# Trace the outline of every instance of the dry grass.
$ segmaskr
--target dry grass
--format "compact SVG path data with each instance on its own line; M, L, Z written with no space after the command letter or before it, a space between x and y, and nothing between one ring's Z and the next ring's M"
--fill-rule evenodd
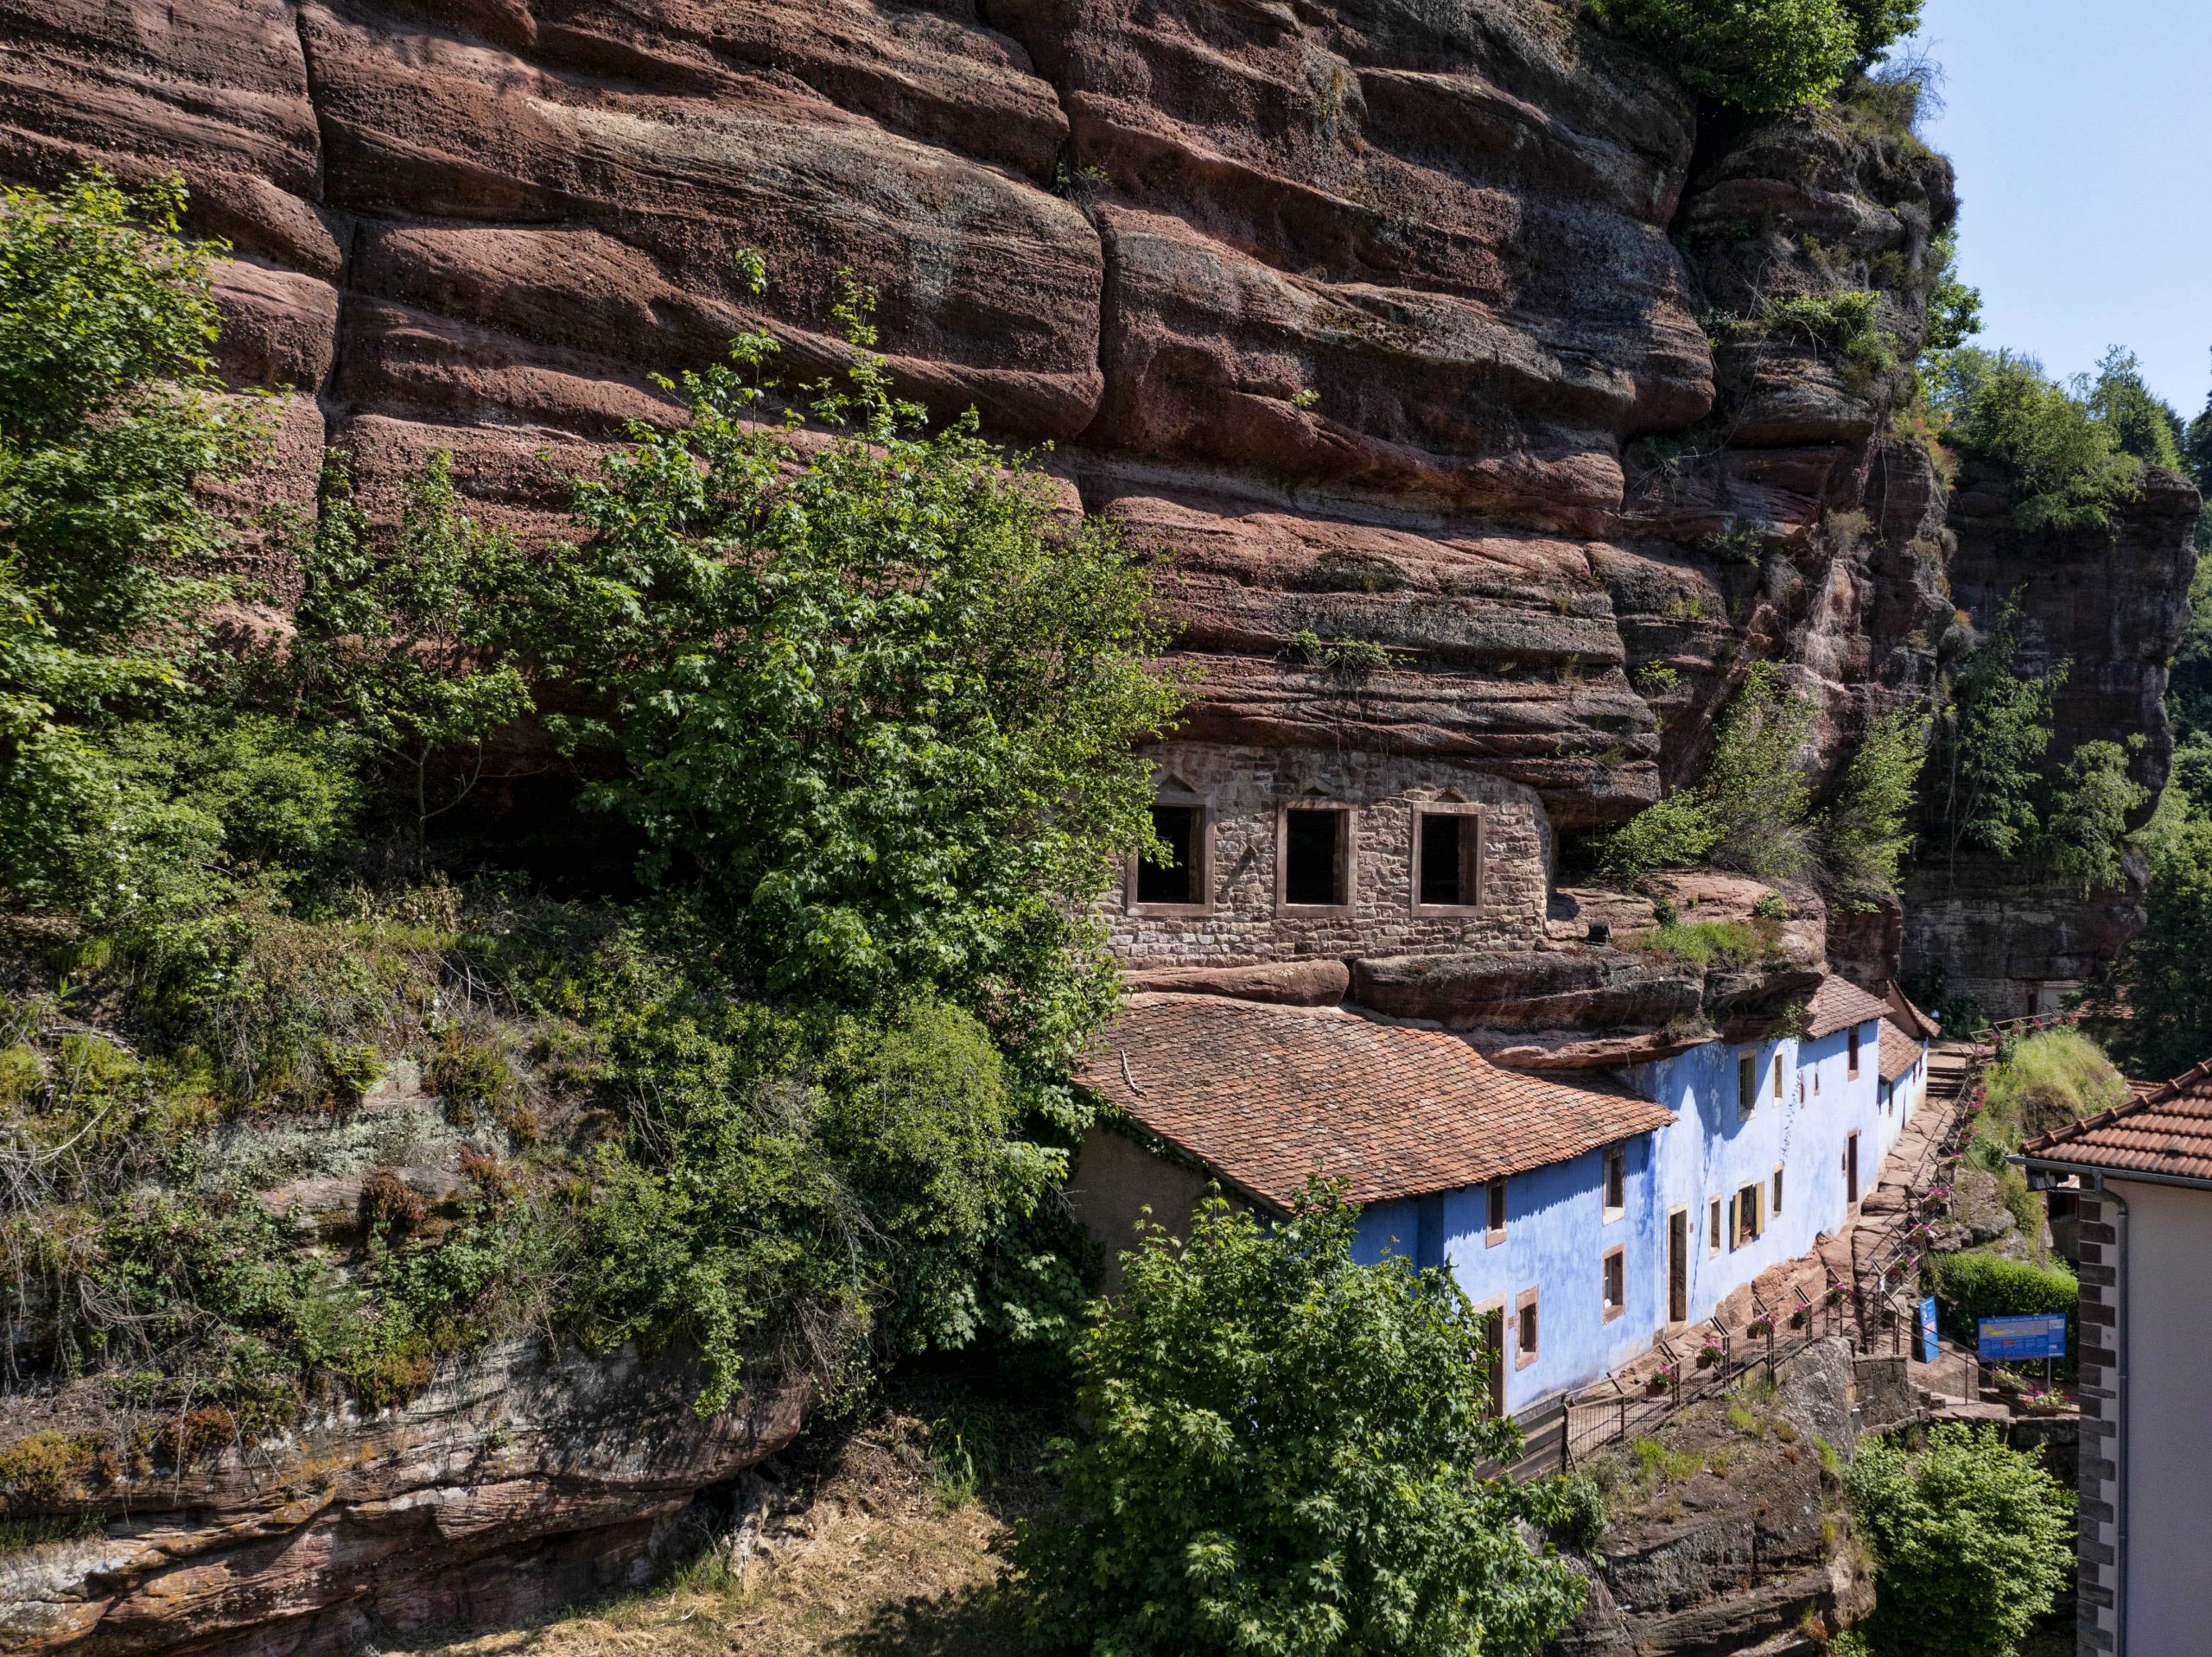
M824 1453L823 1464L798 1481L804 1500L767 1527L772 1545L735 1578L715 1558L679 1568L664 1585L531 1627L384 1647L387 1657L1014 1657L1027 1651L1014 1613L995 1585L997 1562L990 1550L1020 1514L1033 1511L1047 1498L1044 1482L1024 1469L1002 1475L974 1500L948 1501L926 1456L930 1429L921 1419L892 1411Z

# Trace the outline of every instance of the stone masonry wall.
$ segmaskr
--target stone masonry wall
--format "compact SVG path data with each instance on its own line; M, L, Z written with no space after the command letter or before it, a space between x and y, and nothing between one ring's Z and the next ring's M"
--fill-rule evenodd
M1551 826L1535 790L1486 775L1454 759L1344 752L1303 752L1199 743L1164 744L1154 753L1161 783L1187 789L1205 802L1212 838L1211 912L1135 913L1123 892L1108 901L1113 947L1126 964L1135 968L1190 965L1230 966L1309 957L1446 953L1539 948L1545 939ZM1315 793L1354 809L1351 905L1343 912L1277 914L1278 816L1283 804ZM1450 795L1479 808L1484 837L1484 891L1478 913L1421 917L1413 911L1412 856L1415 805Z

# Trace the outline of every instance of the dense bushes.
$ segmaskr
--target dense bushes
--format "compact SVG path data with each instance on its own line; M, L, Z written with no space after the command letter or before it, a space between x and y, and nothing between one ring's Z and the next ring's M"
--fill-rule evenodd
M1936 1296L1952 1335L1966 1343L1975 1341L1980 1318L2063 1313L2072 1318L2078 1311L2079 1286L2074 1275L2062 1267L2043 1267L1990 1254L1967 1252L1933 1256L1931 1262Z
M1481 1344L1471 1308L1440 1273L1416 1273L1401 1259L1367 1267L1351 1262L1352 1210L1315 1191L1289 1222L1272 1228L1217 1200L1203 1210L1185 1248L1156 1233L1126 1260L1127 1294L1117 1312L1086 1335L1077 1360L1084 1435L1061 1455L1065 1513L1024 1525L1011 1555L1033 1595L1032 1629L1050 1649L1100 1654L1340 1654L1344 1657L1532 1653L1568 1621L1584 1597L1580 1579L1522 1540L1511 1522L1523 1505L1508 1484L1479 1477L1482 1464L1512 1453L1518 1432L1486 1413L1486 1379L1467 1356ZM1541 1493L1533 1509L1540 1521L1587 1527L1596 1519L1571 1491Z
M1704 864L1769 879L1816 875L1843 906L1858 906L1894 892L1897 865L1912 838L1908 824L1923 758L1927 722L1912 710L1898 710L1877 721L1862 740L1825 811L1815 815L1802 752L1815 713L1814 702L1791 688L1776 666L1755 663L1719 722L1713 746L1699 781L1649 808L1599 843L1600 869L1616 878Z
M273 649L218 632L222 602L252 592L223 568L226 527L194 503L194 479L232 477L253 455L254 422L213 393L206 254L178 238L175 191L130 199L99 177L0 202L0 889L1 1309L16 1374L106 1374L135 1408L222 1407L240 1432L277 1425L317 1389L386 1405L423 1385L435 1360L514 1330L697 1349L713 1408L764 1362L836 1384L869 1355L978 1338L1065 1344L1080 1314L1083 1266L1049 1196L1079 1120L1064 1064L1112 1000L1112 965L1081 911L1117 857L1149 836L1147 774L1135 746L1173 715L1178 687L1147 667L1160 634L1145 564L1096 525L1061 524L1033 467L982 444L969 422L933 434L888 391L857 291L842 308L857 363L845 384L810 388L817 439L762 376L768 342L741 340L735 366L687 378L691 423L634 440L578 497L578 543L531 553L473 519L442 458L418 480L397 524L370 522L334 455L313 525L289 529L306 578L295 634ZM547 747L523 722L540 703L579 784L635 829L639 869L575 872L589 898L556 904L439 835L489 772ZM359 1190L343 1241L315 1241L270 1210L265 1193L302 1181ZM426 1189L409 1168L460 1165L458 1190Z
M2144 930L2126 947L2107 979L2088 995L2085 1009L2093 1026L2133 1075L2154 1079L2177 1076L2212 1056L2212 971L2207 968L2207 938L2212 938L2212 821L2192 799L2171 794L2166 822L2155 823Z
M1920 0L1592 0L1592 14L1649 48L1674 67L1687 87L1698 93L1758 113L1825 99L1853 72L1918 27Z
M2139 496L2144 464L2122 444L2126 426L2101 418L2082 388L2073 390L2052 381L2033 359L1967 347L1949 354L1943 380L1936 389L1936 404L1948 421L1946 439L1965 451L2001 461L2015 475L2020 495L2013 513L2019 528L2031 532L2107 529L2116 509Z
M1939 1423L1919 1448L1885 1437L1863 1446L1846 1477L1857 1526L1875 1555L1878 1608L1869 1627L1874 1647L1890 1657L2011 1657L2036 1620L2048 1613L2074 1571L2073 1495L2043 1468L2037 1456L2008 1448L1994 1429Z

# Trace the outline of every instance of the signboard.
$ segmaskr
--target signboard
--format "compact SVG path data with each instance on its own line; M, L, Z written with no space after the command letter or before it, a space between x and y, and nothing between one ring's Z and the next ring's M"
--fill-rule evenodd
M1985 1361L2008 1361L2064 1357L2067 1348L2067 1320L2063 1313L1980 1319L1978 1355Z
M1929 1297L1920 1304L1918 1317L1920 1361L1924 1363L1935 1363L1939 1355L1939 1343L1937 1325L1937 1305L1934 1297Z

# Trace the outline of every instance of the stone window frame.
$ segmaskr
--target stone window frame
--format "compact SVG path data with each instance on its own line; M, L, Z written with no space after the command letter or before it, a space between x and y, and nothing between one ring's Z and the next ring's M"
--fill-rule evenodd
M1601 1305L1603 1323L1611 1323L1624 1316L1626 1310L1627 1276L1625 1267L1625 1245L1618 1245L1603 1252L1601 1258Z
M1534 1286L1522 1292L1516 1298L1513 1324L1513 1336L1516 1371L1524 1369L1538 1362L1541 1355L1541 1337L1540 1288Z
M1770 1209L1771 1216L1778 1218L1783 1212L1784 1181L1784 1165L1778 1163L1774 1167L1771 1177L1771 1197Z
M1415 917L1467 917L1478 916L1489 907L1485 900L1489 860L1489 808L1482 803L1462 800L1448 796L1431 801L1415 800L1411 803L1409 868L1410 873L1409 913ZM1426 818L1434 816L1450 816L1474 821L1472 851L1463 841L1461 852L1463 892L1468 879L1467 867L1471 862L1475 902L1453 905L1430 905L1422 903L1423 830Z
M1722 1210L1723 1198L1717 1197L1708 1198L1707 1254L1708 1259L1719 1256L1723 1251L1723 1240L1724 1236Z
M1276 812L1274 849L1274 915L1277 919L1322 917L1346 917L1356 913L1357 903L1359 808L1354 803L1316 789L1279 803ZM1332 811L1344 818L1338 849L1338 879L1345 900L1339 905L1295 905L1287 900L1288 852L1288 821L1295 811Z
M1200 814L1194 847L1194 886L1204 895L1200 902L1186 904L1152 904L1141 902L1138 897L1141 857L1133 853L1125 859L1124 911L1129 916L1169 917L1208 916L1216 912L1214 873L1215 870L1216 814L1208 798L1172 777L1155 785L1153 796L1154 805L1195 807Z
M1627 1146L1624 1143L1605 1147L1600 1154L1602 1225L1609 1225L1624 1219L1628 1206ZM1617 1206L1611 1200L1616 1171L1618 1176L1620 1202Z
M1485 1246L1494 1248L1505 1242L1510 1217L1508 1178L1500 1177L1486 1183L1484 1189ZM1498 1223L1490 1224L1495 1219Z

